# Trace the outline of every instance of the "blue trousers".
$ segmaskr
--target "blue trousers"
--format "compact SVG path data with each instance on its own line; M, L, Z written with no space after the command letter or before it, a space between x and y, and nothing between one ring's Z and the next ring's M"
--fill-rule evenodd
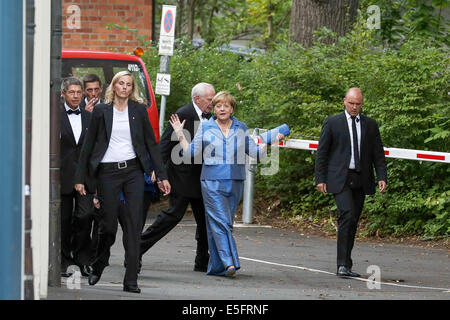
M244 182L243 180L201 180L201 189L205 207L208 244L210 255L207 271L207 275L224 275L228 266L233 265L238 269L240 268L239 259L236 244L232 235L235 213L241 199Z

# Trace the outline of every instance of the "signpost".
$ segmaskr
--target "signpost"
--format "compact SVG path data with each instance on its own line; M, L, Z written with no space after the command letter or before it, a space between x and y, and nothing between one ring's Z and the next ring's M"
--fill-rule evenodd
M173 55L174 33L175 26L176 6L163 5L161 25L159 45L159 55L164 55L171 56Z
M159 43L159 55L161 56L160 65L160 73L157 74L156 88L155 93L161 95L161 101L159 125L160 133L162 137L165 114L166 100L166 96L170 95L170 77L169 70L170 58L173 54L174 38L176 11L176 6L163 5L161 20L161 25Z
M169 96L170 94L170 74L161 73L157 73L156 87L155 90L156 94L159 94L165 96Z

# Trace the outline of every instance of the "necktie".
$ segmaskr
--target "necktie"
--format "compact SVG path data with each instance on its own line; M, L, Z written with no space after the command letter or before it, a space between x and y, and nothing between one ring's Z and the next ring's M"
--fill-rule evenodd
M208 114L206 113L202 113L201 118L204 119L208 119Z
M352 120L352 125L353 145L353 150L355 166L355 170L358 172L360 172L360 160L358 144L358 139L357 135L356 122L357 120L359 123L359 119L356 118L356 116L351 116Z
M79 109L74 110L70 109L66 111L68 112L67 113L68 115L73 114L79 115L81 112Z

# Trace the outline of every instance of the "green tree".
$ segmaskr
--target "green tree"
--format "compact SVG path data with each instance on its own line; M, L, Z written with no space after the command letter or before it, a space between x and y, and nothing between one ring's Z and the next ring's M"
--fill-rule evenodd
M399 46L404 41L413 37L426 37L441 43L450 44L449 39L449 16L450 0L362 0L361 6L362 12L366 12L367 8L371 5L376 5L380 8L381 18L381 28L377 31L378 35L386 46Z

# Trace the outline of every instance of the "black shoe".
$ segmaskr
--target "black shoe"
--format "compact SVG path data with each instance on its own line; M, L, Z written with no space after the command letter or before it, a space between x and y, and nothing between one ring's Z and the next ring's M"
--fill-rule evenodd
M124 285L123 287L123 291L135 293L141 293L141 289L136 285Z
M90 273L88 277L88 281L89 285L94 285L100 280L102 273L97 271L93 268L92 267L92 272Z
M207 266L204 266L194 265L194 269L192 270L199 272L207 272Z
M92 267L88 265L81 265L80 267L79 265L80 271L82 276L87 277L93 272Z
M356 273L351 271L351 269L344 266L339 266L336 275L340 277L360 277L360 274Z

